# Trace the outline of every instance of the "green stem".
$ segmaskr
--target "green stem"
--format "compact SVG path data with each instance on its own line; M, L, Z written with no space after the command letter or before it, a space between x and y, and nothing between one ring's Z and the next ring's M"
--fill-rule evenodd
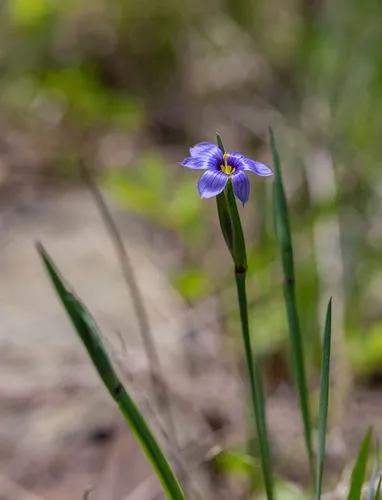
M220 224L225 241L230 252L235 266L235 275L243 339L250 382L252 400L260 451L260 458L266 492L268 500L274 500L271 463L266 423L265 401L260 371L253 359L248 319L248 308L246 290L246 283L247 261L245 240L240 218L236 203L231 180L228 181L224 192L217 196L217 207ZM217 133L217 143L223 154L225 154L225 149L221 137Z
M239 270L235 270L235 275L240 315L243 340L250 383L252 401L259 443L261 464L263 473L265 488L268 500L274 500L271 464L266 424L265 405L261 374L253 358L250 334L249 330L246 285L246 271Z

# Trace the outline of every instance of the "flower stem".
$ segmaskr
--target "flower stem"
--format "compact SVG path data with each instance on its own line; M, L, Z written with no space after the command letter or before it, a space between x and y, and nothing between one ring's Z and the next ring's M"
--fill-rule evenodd
M235 276L240 314L241 326L248 372L250 381L251 395L260 450L260 458L266 493L268 500L274 500L271 460L266 422L265 401L260 370L254 360L252 350L248 319L248 307L246 289L247 261L245 240L239 213L237 207L233 190L232 184L229 180L223 193L217 196L217 209L222 233L228 249L231 254L235 267ZM225 150L221 137L217 133L217 144L224 156Z
M265 405L264 394L261 376L258 366L253 357L250 334L249 330L246 285L246 271L235 269L235 275L242 333L248 372L249 376L252 401L259 443L261 464L266 492L268 500L273 500L273 484L271 463L266 423Z

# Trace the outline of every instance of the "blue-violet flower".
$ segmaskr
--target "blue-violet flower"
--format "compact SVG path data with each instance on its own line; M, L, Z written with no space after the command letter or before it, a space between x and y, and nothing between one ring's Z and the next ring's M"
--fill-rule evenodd
M213 143L201 142L190 148L190 157L185 158L179 165L193 169L206 170L200 178L198 182L198 189L201 198L208 198L219 195L224 189L229 179L232 181L234 193L239 200L244 204L248 201L250 188L249 180L245 172L250 171L260 176L269 176L273 174L272 170L264 164L255 161L245 156L238 152L231 151L223 154L219 147Z

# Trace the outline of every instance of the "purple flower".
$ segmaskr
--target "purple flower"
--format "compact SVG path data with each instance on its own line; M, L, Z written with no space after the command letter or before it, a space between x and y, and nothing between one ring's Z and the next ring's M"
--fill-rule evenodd
M201 198L209 198L221 194L230 178L232 181L234 193L244 205L248 200L249 196L250 186L246 172L249 171L261 176L269 176L273 174L272 170L263 164L252 160L237 152L230 152L223 154L219 147L214 144L206 142L201 142L190 148L190 157L185 158L179 165L193 169L206 170L200 178L198 182L198 189Z

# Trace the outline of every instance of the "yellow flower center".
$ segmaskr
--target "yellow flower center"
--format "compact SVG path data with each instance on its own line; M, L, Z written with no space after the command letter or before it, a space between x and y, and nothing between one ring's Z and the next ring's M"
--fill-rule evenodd
M235 168L230 165L227 164L228 153L223 155L224 163L225 164L221 164L220 167L221 171L226 174L229 175L233 174L235 172Z

